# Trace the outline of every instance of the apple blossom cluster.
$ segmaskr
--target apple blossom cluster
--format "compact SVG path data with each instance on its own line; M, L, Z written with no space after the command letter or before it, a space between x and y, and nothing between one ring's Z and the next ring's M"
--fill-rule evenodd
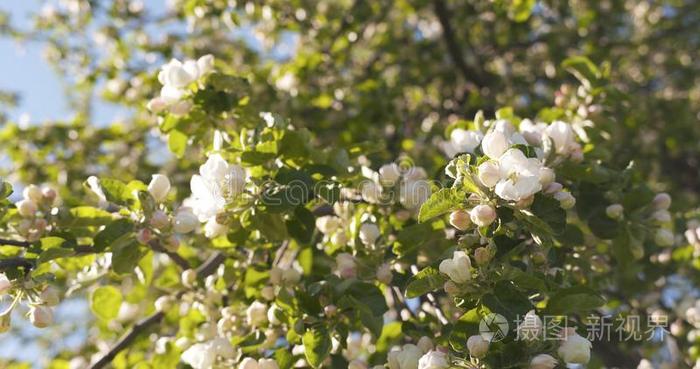
M187 95L189 86L203 77L212 72L214 65L214 57L211 55L205 55L196 60L185 60L184 62L174 59L162 66L161 70L158 75L158 80L162 85L160 96L151 99L147 105L147 108L154 113L158 113L167 109L172 114L179 116L186 115L192 107L192 103L184 98Z
M209 238L215 238L225 234L228 229L226 225L220 223L219 215L224 213L226 206L244 191L246 183L246 172L241 166L229 163L219 154L215 153L210 155L208 159L199 169L199 174L193 175L190 181L192 196L184 201L182 211L191 211L200 222L205 222L205 235Z
M40 188L32 183L23 190L23 199L15 204L18 214L23 218L16 227L17 233L30 242L36 241L43 236L45 232L50 231L51 227L46 218L50 213L56 201L57 194L55 190L49 187Z
M47 327L53 323L53 307L59 304L60 300L58 294L54 288L29 278L25 280L19 280L11 281L4 273L0 273L0 301L9 296L12 300L10 305L0 312L0 333L7 332L11 327L11 318L13 310L18 307L21 302L26 302L28 309L27 316L30 322L37 328L43 328Z
M669 194L665 193L658 193L653 199L647 212L650 229L654 229L654 233L653 238L655 243L659 246L666 247L674 245L675 241L675 237L672 228L672 216L669 210L672 200ZM606 215L613 220L620 221L624 220L626 216L624 206L618 203L614 203L606 207ZM686 238L690 234L686 231ZM687 240L692 243L690 238Z
M405 166L394 163L384 164L377 173L366 166L362 168L362 173L366 180L361 183L359 187L361 194L363 200L369 203L387 205L395 203L397 201L395 194L398 193L398 202L405 208L410 211L416 211L427 199L431 193L431 185L426 172L423 168L414 166Z

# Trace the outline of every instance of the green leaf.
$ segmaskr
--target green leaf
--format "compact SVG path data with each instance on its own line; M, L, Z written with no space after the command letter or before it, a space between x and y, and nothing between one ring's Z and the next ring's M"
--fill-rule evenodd
M169 132L168 139L168 146L171 152L179 158L181 158L184 154L187 146L188 136L180 131L175 129Z
M294 359L292 354L290 350L286 348L279 348L274 353L274 358L276 362L280 369L290 369L294 363Z
M451 211L457 209L462 199L456 190L449 188L443 188L433 194L424 202L420 208L418 219L419 222L423 222Z
M4 199L11 195L13 193L13 189L11 184L3 181L0 185L0 199Z
M512 0L508 10L508 17L516 22L524 22L528 20L534 8L536 1L534 0Z
M552 197L538 194L535 197L534 201L530 208L533 214L548 224L552 231L556 234L561 234L564 230L566 226L566 211L562 209L558 201Z
M509 322L514 322L519 316L522 317L533 307L527 296L521 292L509 281L505 280L500 280L495 286L492 293L485 295L482 299L483 304L493 312L505 316Z
M323 362L329 355L332 345L330 335L325 327L316 327L308 330L303 335L302 340L305 350L305 356L308 363L315 368L320 367Z
M94 247L97 252L103 252L119 240L130 236L134 226L133 225L130 220L123 218L114 221L109 224L94 237Z
M125 184L121 181L116 179L110 178L100 178L99 183L101 188L104 193L107 200L116 204L123 205L127 205L129 202L134 200L133 196L128 190Z
M562 66L576 77L587 89L596 86L601 76L600 70L585 56L576 56L565 59L562 63Z
M443 287L444 283L449 279L446 276L442 275L438 270L432 267L426 267L418 273L410 278L405 294L409 298L417 297L433 291Z
M580 312L586 312L597 308L603 305L605 301L598 293L584 286L573 286L575 287L566 288L559 291L551 297L547 305L546 311L548 314L559 315L565 315Z
M120 306L122 302L122 296L120 290L112 286L102 286L93 291L90 300L90 307L94 315L100 319L106 321L114 319L118 314Z
M127 238L116 246L112 246L112 267L115 273L124 274L132 273L138 264L143 254L134 238Z

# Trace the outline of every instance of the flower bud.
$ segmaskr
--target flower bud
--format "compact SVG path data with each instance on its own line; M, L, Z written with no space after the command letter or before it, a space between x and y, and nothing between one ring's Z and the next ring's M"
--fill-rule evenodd
M154 303L156 311L161 312L165 312L173 307L175 300L172 296L160 296Z
M546 354L541 354L536 356L531 360L530 364L529 369L554 369L558 363L556 359L550 355Z
M452 226L461 231L468 229L471 224L470 216L469 213L463 210L455 210L450 215L449 221Z
M195 270L191 269L186 269L188 270L183 271L181 275L181 283L186 287L191 288L195 286L197 279L197 274Z
M27 199L24 199L15 204L18 210L18 213L23 217L34 217L37 211L37 206L35 202L31 200Z
M275 291L274 287L270 286L264 286L261 290L261 297L268 301L271 301L275 299Z
M23 192L23 195L24 199L34 201L32 202L38 203L42 201L43 200L42 196L42 192L40 188L33 184L31 184L25 188Z
M537 340L540 338L543 328L543 323L540 317L536 314L534 310L530 310L524 317L516 329L517 333L517 340L523 340L530 341Z
M164 99L160 97L155 97L148 102L146 106L149 111L156 114L162 112L167 106L168 105Z
M609 218L617 220L622 219L623 215L624 209L622 205L617 203L615 204L609 205L606 209L606 214Z
M0 334L9 331L11 327L11 311L6 314L2 315L0 315Z
M674 234L670 231L667 229L663 229L663 228L657 230L654 238L655 242L658 246L665 247L672 246L674 243Z
M259 369L279 369L279 367L277 363L274 359L266 358L262 358L258 360L259 365Z
M554 193L554 198L560 202L560 204L561 208L566 210L569 209L573 208L575 206L576 200L570 192L564 191L560 191L555 194Z
M31 305L29 313L29 320L35 327L40 328L44 328L52 324L53 320L53 310L49 307L38 305Z
M162 202L166 198L171 186L170 182L167 176L160 174L152 175L152 179L148 186L148 191L155 200L157 202Z
M150 225L157 229L162 230L164 230L170 223L170 221L168 215L164 212L160 210L158 210L153 213L151 218L149 221Z
M45 187L43 188L42 189L42 195L45 201L50 205L54 202L57 196L57 191L50 187Z
M372 223L365 223L360 227L359 236L362 243L367 246L374 245L376 241L380 235L380 231L377 225Z
M553 182L544 188L543 193L546 194L555 194L559 192L563 189L563 185L557 182Z
M433 350L434 349L434 345L432 341L429 337L425 336L422 336L417 343L417 347L420 348L423 353L426 353Z
M341 253L336 256L336 260L337 268L339 275L344 278L351 278L355 277L356 273L356 267L355 258L351 254L345 253Z
M383 263L385 264L380 265L378 269L377 268L376 276L377 280L384 284L389 285L391 282L393 278L393 273L392 275L391 266L387 263Z
M337 306L335 305L328 305L324 307L324 315L328 317L332 317L336 315L337 311Z
M249 357L243 358L240 362L237 369L260 369L257 360L254 359Z
M469 337L467 341L467 345L469 352L472 357L479 358L483 358L488 351L489 347L489 342L483 339L482 335L474 335Z
M490 261L492 257L492 253L491 252L488 248L484 247L478 247L474 252L474 257L477 264L477 265L482 266L487 265Z
M658 210L653 213L652 216L653 220L659 223L668 223L672 221L672 218L670 212L666 210L662 209L663 210Z
M180 241L177 236L173 235L169 235L165 240L165 242L163 246L169 251L175 252L179 249Z
M199 221L196 215L192 211L189 207L180 207L177 211L173 219L173 230L178 233L187 233L191 232L199 225Z
M652 206L656 209L668 209L670 206L672 201L671 196L667 193L660 193L655 196L655 197L652 202Z
M380 180L383 183L389 184L393 184L399 179L401 174L398 165L395 163L389 163L391 164L386 164L382 166L379 170L379 174Z
M170 107L170 113L171 113L176 116L181 117L187 115L190 111L192 107L192 103L191 102L186 100L182 100L175 103L171 106Z
M459 292L459 288L456 283L455 283L451 280L449 280L444 283L443 287L445 291L448 295L457 295Z
M470 211L470 215L471 221L475 224L480 227L488 226L494 222L497 216L495 209L489 205L482 204L476 206Z
M146 228L143 228L138 231L137 236L137 241L141 243L142 244L148 244L148 243L152 238L152 233L150 229Z
M553 183L556 177L554 170L548 167L542 167L539 171L539 181L542 186L545 187Z
M54 288L50 287L47 287L41 292L40 297L41 300L45 305L50 306L55 306L59 304L60 300L59 296L57 292Z

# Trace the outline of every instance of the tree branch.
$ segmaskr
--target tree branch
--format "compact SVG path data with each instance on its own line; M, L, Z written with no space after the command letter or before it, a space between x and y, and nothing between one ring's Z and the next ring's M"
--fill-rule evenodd
M149 246L155 251L163 253L169 256L170 259L181 268L184 270L191 269L190 263L177 253L169 250L168 250L160 244L160 242L156 239L152 239L154 240L149 241Z
M9 239L0 239L0 245L7 246L28 247L32 246L30 245L32 244L26 241L13 240Z
M98 369L103 368L109 364L117 354L125 349L140 335L152 326L160 322L164 316L164 312L156 312L137 323L102 357L89 367L89 369ZM219 266L223 263L226 258L224 254L218 252L214 254L196 269L198 278L204 278L214 273ZM178 298L182 297L187 290L182 290L175 295Z
M453 62L459 70L466 81L471 82L478 87L483 87L488 84L483 78L480 72L470 67L463 58L463 54L455 35L454 30L450 22L450 11L448 10L444 0L434 0L434 6L436 15L441 25L443 31L443 35L447 48L449 54Z
M28 259L20 257L16 257L14 258L0 259L0 272L7 269L12 268L22 267L26 269L30 269L34 267L35 263L33 259Z

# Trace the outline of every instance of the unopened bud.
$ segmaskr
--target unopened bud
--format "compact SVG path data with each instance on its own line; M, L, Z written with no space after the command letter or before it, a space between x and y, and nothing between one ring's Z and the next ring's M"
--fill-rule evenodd
M488 226L494 222L497 216L495 209L489 205L482 204L476 206L470 211L470 215L471 221L480 227Z
M667 229L666 229L661 228L656 231L654 239L656 244L662 247L672 246L674 243L674 236L672 232Z
M149 221L150 225L157 229L162 230L169 226L170 225L170 221L167 214L160 210L158 210L153 213L151 218Z
M31 305L29 313L29 320L35 327L40 328L45 328L53 323L53 310L49 307L37 305Z
M450 215L449 221L452 226L461 231L463 231L467 229L471 226L471 222L469 213L463 210L455 210Z
M606 209L606 214L609 218L614 219L621 219L623 216L624 209L622 205L617 203L615 204L609 205Z
M161 312L165 312L173 307L175 300L173 297L169 296L161 296L154 303L156 311Z
M143 228L138 231L137 236L137 241L141 243L142 244L147 244L151 240L153 235L152 234L151 230L147 228Z
M324 314L328 317L332 317L336 315L337 311L337 306L335 305L328 305L324 307Z
M186 287L191 288L195 286L197 278L197 274L195 270L191 269L186 269L188 270L183 271L181 277L181 283Z
M34 217L37 211L37 206L35 202L31 200L27 199L22 200L15 204L17 205L16 206L19 214L23 217Z
M655 197L652 202L653 207L656 209L667 209L670 207L671 203L671 196L667 193L660 193L655 196Z
M490 261L492 257L491 252L488 248L484 247L478 247L474 252L474 257L477 264L477 265L482 266L487 265Z

